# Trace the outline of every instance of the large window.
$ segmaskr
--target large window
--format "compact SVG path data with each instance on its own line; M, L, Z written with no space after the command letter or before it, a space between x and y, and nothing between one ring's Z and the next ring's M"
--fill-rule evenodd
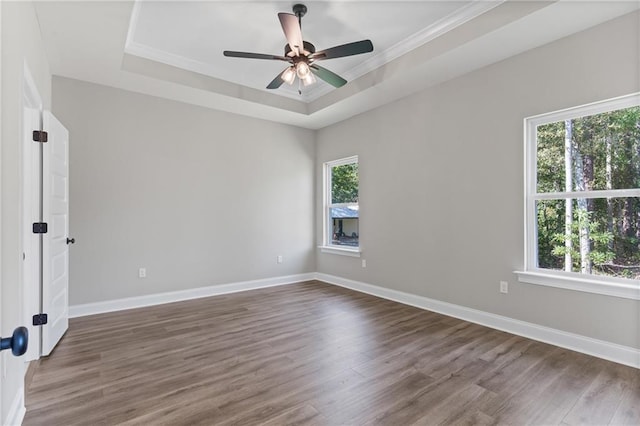
M358 156L331 161L324 164L324 243L322 247L332 249L338 253L359 253L359 191Z
M524 281L639 299L640 293L640 95L636 94L603 102L533 117L526 120L526 273L519 278Z

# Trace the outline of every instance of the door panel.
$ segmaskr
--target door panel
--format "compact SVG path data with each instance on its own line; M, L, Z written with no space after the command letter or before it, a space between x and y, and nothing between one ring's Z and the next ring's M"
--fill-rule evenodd
M40 155L40 144L33 141L33 130L40 129L41 111L35 108L25 107L23 111L23 139L22 143L23 165L23 222L22 226L23 232L23 274L22 281L24 288L24 321L29 333L30 341L25 357L26 361L36 360L40 354L40 327L32 325L32 316L40 312L40 239L39 234L33 234L32 224L40 221L40 182L41 178Z
M49 355L68 328L68 283L69 251L66 239L69 234L69 200L68 145L69 141L68 132L60 122L49 112L45 111L43 117L43 129L48 132L48 142L44 144L43 167L43 218L49 227L48 231L43 237L43 279L42 298L43 312L48 314L48 323L42 327L42 355Z

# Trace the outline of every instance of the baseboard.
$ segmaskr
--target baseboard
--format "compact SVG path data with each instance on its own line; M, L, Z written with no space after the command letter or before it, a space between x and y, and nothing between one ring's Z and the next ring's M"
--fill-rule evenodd
M640 349L633 348L519 320L429 298L322 273L306 273L301 274L225 284L171 292L86 304L70 306L69 311L70 318L118 311L199 298L301 282L315 279L321 281L419 308L439 313L550 344L601 358L640 369ZM24 412L24 400L22 406Z
M191 289L171 292L160 293L142 296L126 298L94 303L75 305L69 307L69 317L72 318L104 313L150 306L193 299L257 289L301 282L315 279L316 273L299 274L255 280L231 283Z
M20 387L17 392L6 418L2 424L2 425L13 426L17 426L21 425L23 420L26 413L26 410L24 402L24 388Z
M428 298L412 294L360 282L322 273L317 273L315 278L320 281L347 288L404 304L454 317L535 340L583 353L640 369L640 349L620 345L519 320Z

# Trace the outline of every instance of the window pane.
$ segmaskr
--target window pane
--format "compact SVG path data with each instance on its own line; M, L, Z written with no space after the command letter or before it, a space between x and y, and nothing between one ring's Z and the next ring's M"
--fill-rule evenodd
M633 107L610 112L542 125L537 127L537 189L538 193L640 188L640 107ZM565 164L571 165L567 175Z
M331 167L331 180L332 186L331 191L332 197L331 204L344 203L358 203L358 163L352 163L338 166Z
M332 244L355 247L359 247L359 227L358 206L350 206L344 207L330 208L331 221L332 227Z
M624 198L575 199L569 200L545 200L537 202L537 232L538 266L545 269L565 270L586 274L640 279L640 197ZM570 265L569 269L565 269L565 261ZM568 208L570 213L568 217L564 214Z

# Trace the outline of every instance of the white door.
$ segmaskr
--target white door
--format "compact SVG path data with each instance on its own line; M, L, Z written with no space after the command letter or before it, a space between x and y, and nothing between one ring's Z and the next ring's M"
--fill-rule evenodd
M42 327L42 338L41 355L49 355L68 328L68 283L69 251L67 242L69 223L69 195L68 151L69 137L67 129L48 111L43 113L43 128L48 134L48 142L43 144L43 219L48 225L48 231L43 236L43 255L42 312L48 314L48 323Z
M23 112L23 189L23 251L22 255L23 263L24 320L29 332L29 344L24 360L29 361L37 359L40 355L40 327L32 325L32 316L40 312L40 234L34 234L32 224L40 221L40 182L41 178L40 155L40 142L33 142L33 131L40 129L41 112L38 108L24 107Z

